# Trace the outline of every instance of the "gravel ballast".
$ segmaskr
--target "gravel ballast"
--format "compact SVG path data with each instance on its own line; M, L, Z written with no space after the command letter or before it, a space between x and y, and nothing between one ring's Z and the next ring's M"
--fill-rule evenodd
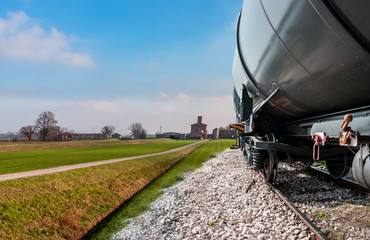
M240 150L227 149L216 157L208 161L199 169L185 176L184 180L165 190L164 194L151 205L151 210L132 220L130 224L120 232L114 235L114 239L314 239L314 235L294 213L290 211L280 199L272 192L258 173L250 169Z
M292 202L315 224L331 239L344 239L348 240L357 239L370 239L370 202L369 193L356 191L355 189L348 188L342 185L338 185L334 182L323 178L315 174L311 174L303 169L300 170L285 163L280 163L279 168L278 175L276 183L287 198Z

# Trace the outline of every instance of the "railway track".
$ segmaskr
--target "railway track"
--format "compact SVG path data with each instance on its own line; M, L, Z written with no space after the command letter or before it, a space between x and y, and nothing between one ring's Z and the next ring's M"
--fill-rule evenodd
M369 190L362 187L355 182L347 179L333 179L329 174L323 170L312 168L298 169L297 166L292 166L284 163L279 169L277 181L273 184L267 184L270 188L307 226L315 234L317 239L367 239L370 235L370 229L368 221L370 214L370 205ZM361 232L357 236L355 232Z
M289 209L293 211L305 224L316 236L316 239L325 240L329 240L329 239L310 219L303 213L290 201L288 199L279 189L272 184L271 184L267 182L266 183L275 194L287 205ZM263 174L261 172L261 177L264 178Z

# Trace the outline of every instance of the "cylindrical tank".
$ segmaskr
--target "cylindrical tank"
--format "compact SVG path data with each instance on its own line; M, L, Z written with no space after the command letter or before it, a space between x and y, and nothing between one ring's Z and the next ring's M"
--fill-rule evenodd
M352 167L352 173L356 181L361 185L366 188L370 188L370 150L368 145L362 147L356 154L353 160Z
M326 1L312 0L286 0L282 1L268 0L245 0L239 19L237 30L237 45L233 67L233 75L235 90L241 100L243 84L247 87L250 97L266 99L277 88L279 89L262 108L269 114L282 119L296 119L330 113L370 105L370 56L369 51L370 27L370 1L357 1L331 0ZM348 7L348 2L353 3Z

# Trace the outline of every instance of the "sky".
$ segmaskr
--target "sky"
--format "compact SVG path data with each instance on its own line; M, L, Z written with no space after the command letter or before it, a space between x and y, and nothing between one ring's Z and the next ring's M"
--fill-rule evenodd
M78 132L100 132L104 125L114 125L119 134L129 134L128 126L134 122L141 122L148 133L153 134L159 131L162 125L162 132L172 131L186 133L190 132L190 125L196 122L198 114L203 116L203 122L207 124L209 134L215 127L226 126L235 120L232 96L233 87L231 70L235 46L236 22L243 0L60 0L0 0L0 133L17 132L22 126L33 125L41 112L50 111L54 113L59 126Z

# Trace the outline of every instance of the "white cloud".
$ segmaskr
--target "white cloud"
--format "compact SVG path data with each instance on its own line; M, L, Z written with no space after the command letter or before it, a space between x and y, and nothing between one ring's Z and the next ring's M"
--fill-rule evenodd
M179 93L176 97L176 99L180 100L181 101L190 101L191 99L191 97L183 93Z
M186 94L182 93L180 93L174 96L169 95L164 92L160 92L160 94L159 99L163 101L176 102L178 103L183 102L187 102L189 103L194 102L215 103L226 103L233 102L233 98L232 95L225 95L221 97L219 96L202 96L198 97L194 96L190 96Z
M77 106L91 108L96 110L110 112L119 111L121 110L122 112L122 109L119 102L115 101L107 101L103 100L101 101L93 100L89 100L87 101L80 101L76 103Z
M46 104L45 103L42 105L48 105L52 107L59 108L70 108L91 110L95 111L108 112L112 112L122 110L121 102L117 101L97 100L87 100L85 101L76 101L56 102L50 102Z
M188 95L184 93L178 93L177 95L173 96L171 96L167 94L164 92L160 92L160 94L159 99L165 101L169 101L174 102L172 101L183 102L187 102L191 100L192 100L193 97L191 97Z
M164 100L169 98L169 96L165 93L164 92L160 92L160 99Z
M52 63L63 64L79 67L91 67L95 65L90 56L85 54L74 52L70 49L70 43L73 39L73 37L68 37L54 27L48 32L37 24L33 22L31 18L27 16L24 12L20 11L16 12L8 12L8 19L4 19L0 18L0 56L7 58L26 60L32 62Z
M188 95L184 93L180 93L175 96L170 96L164 92L160 92L159 99L165 101L167 101L168 100L172 102L172 101L177 100L181 102L186 102L191 100L193 98Z

